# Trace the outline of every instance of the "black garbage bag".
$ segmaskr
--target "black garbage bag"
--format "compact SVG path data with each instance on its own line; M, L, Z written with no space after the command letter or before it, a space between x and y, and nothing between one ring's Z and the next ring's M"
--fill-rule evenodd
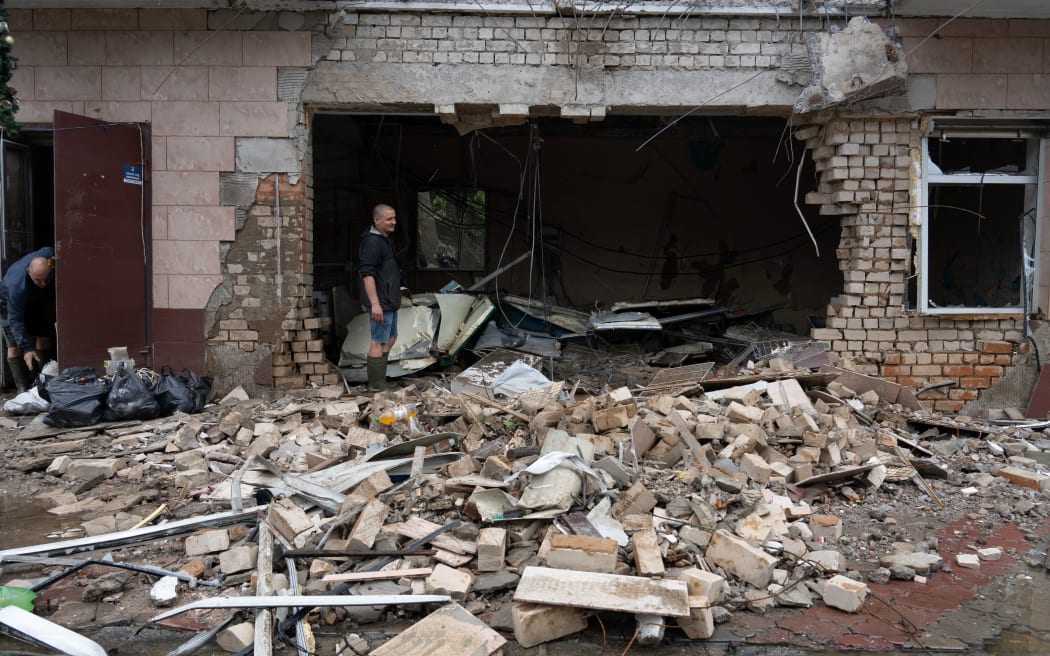
M146 420L155 418L160 414L159 405L152 390L142 378L132 370L121 367L114 374L111 388L107 396L103 417L105 421L137 420Z
M180 375L175 375L169 366L163 366L160 371L160 377L154 389L154 394L159 406L161 416L167 416L177 411L191 414L201 412L211 392L212 382L210 378L198 376L188 369L183 369Z
M110 386L108 381L99 379L97 372L93 367L68 368L47 383L47 391L51 400L51 408L43 420L50 427L69 428L93 425L102 420L105 401Z

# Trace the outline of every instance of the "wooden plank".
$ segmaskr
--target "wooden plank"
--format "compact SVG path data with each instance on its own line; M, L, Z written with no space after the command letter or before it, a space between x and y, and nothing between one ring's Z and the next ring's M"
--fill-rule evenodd
M536 567L530 566L525 569L514 595L514 601L632 613L652 614L673 617L684 617L690 614L686 584L681 580L659 579Z
M400 535L418 540L442 527L438 524L433 523L416 516L412 516L402 523L389 525L386 529L392 530ZM460 554L476 554L476 543L458 539L449 534L441 534L429 543L438 548Z
M414 568L391 570L352 572L330 574L323 577L321 581L328 582L360 581L383 580L422 577L429 576L434 569L427 567L422 568Z
M372 499L362 510L351 532L347 545L349 549L363 550L372 548L378 535L391 511L391 507L376 499Z
M371 652L371 656L487 656L499 650L507 641L502 636L457 603L451 603L437 610Z

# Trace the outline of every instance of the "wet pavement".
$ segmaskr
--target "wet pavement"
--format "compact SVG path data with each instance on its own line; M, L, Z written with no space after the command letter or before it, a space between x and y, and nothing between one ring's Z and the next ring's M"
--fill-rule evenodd
M25 546L47 542L48 535L59 533L66 529L79 526L80 520L76 517L60 518L48 513L49 505L41 502L28 501L25 494L5 486L0 486L0 548Z

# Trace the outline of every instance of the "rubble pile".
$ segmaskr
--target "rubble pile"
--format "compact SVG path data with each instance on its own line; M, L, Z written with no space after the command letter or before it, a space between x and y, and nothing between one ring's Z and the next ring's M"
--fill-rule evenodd
M82 517L80 525L52 537L81 545L73 551L113 550L122 559L121 531L168 530L165 543L134 549L140 555L165 553L169 575L135 579L123 572L95 576L83 593L119 604L135 585L148 590L149 607L130 611L144 621L163 606L210 626L228 621L239 597L268 629L276 616L279 639L313 641L311 626L336 627L355 648L338 653L394 653L420 641L447 641L446 653L496 653L510 634L525 648L587 630L594 614L615 613L636 623L636 644L654 645L675 631L700 641L737 614L824 604L848 613L862 612L867 598L892 579L922 584L952 567L974 568L1005 556L993 536L967 553L939 554L936 540L914 538L901 523L918 514L1020 520L1046 514L1039 502L1050 481L1044 423L937 416L906 407L886 382L837 371L815 374L774 358L748 377L663 388L616 388L597 395L530 392L497 400L469 392L453 395L442 381L424 378L389 395L347 395L343 387L322 387L267 402L236 391L201 414L21 437L9 466L31 473L53 515ZM250 622L238 622L217 633L220 647L236 652L267 634ZM33 558L65 553L61 542L0 551L0 562L33 563ZM370 624L406 616L415 622L391 640L364 637ZM374 419L395 406L413 404L416 417L384 426ZM41 560L32 575L44 576L64 568ZM311 596L312 606L279 601L290 594ZM54 613L67 597L55 597L45 609ZM1036 553L1007 555L1044 564ZM188 520L184 533L171 520Z

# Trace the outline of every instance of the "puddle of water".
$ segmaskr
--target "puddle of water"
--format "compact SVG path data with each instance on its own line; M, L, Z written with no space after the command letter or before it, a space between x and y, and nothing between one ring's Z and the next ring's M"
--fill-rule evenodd
M996 643L987 647L986 651L990 654L998 656L1022 656L1026 655L1039 656L1050 654L1050 636L1033 632L1022 628L1012 628L1005 631Z
M39 502L28 502L13 491L5 488L0 488L0 548L11 548L45 543L49 541L47 534L59 533L65 529L79 525L79 521L70 517L62 518L49 514L47 505Z

